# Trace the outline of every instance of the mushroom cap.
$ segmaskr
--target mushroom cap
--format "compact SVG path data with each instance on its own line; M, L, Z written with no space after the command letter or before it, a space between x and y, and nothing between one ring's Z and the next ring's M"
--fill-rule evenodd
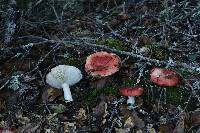
M163 68L155 68L151 70L150 79L151 81L160 86L167 86L165 87L177 86L180 80L180 77L175 71Z
M73 66L65 65L59 65L51 69L51 71L47 74L46 78L46 82L51 86L59 89L62 88L62 84L66 83L67 84L70 86L71 85L73 85L80 81L82 79L82 75L80 70L77 68Z
M125 87L120 89L120 91L121 95L126 96L138 96L142 95L143 91L144 91L143 87L139 86L136 86L132 87Z
M120 57L117 55L113 53L109 53L105 52L101 51L103 52L97 52L87 57L85 67L85 71L91 75L94 76L101 76L103 77L108 76L113 74L119 70L119 65L121 61Z

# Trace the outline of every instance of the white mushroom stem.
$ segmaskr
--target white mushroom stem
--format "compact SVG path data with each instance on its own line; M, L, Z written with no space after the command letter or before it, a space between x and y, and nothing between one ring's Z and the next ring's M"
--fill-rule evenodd
M135 103L135 97L133 96L128 96L127 103L128 104L132 105L132 107Z
M73 101L70 89L68 84L67 83L63 83L62 86L64 93L64 99L67 101Z

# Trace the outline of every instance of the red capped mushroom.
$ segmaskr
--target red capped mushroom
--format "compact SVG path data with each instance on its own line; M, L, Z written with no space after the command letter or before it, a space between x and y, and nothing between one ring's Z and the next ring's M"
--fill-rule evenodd
M144 87L139 86L135 86L133 87L125 87L120 89L120 91L121 95L126 96L128 96L127 104L129 104L134 105L135 103L135 98L133 97L142 95L144 89L142 88Z
M165 87L177 86L180 80L180 77L175 71L163 68L155 68L151 70L150 79L151 81L160 86L167 86Z
M101 51L103 52L97 52L87 57L85 67L85 71L93 76L101 76L103 77L108 76L113 74L119 70L119 65L121 61L120 57L117 55L113 53L109 53L105 52Z

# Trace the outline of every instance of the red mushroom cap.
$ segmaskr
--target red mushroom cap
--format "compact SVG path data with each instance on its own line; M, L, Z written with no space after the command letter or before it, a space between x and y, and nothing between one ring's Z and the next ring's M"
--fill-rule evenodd
M120 89L120 91L121 95L126 96L140 96L143 92L144 88L143 90L143 87L139 86L134 86L136 87L125 87Z
M101 52L97 52L93 54L91 54L91 55L87 57L85 67L85 71L93 76L108 76L113 74L119 70L119 64L121 61L120 57L117 55L113 53Z
M161 68L155 68L151 70L150 79L153 82L159 85L160 86L169 86L167 87L173 86L177 86L179 82L180 78L180 77L175 71L167 69Z

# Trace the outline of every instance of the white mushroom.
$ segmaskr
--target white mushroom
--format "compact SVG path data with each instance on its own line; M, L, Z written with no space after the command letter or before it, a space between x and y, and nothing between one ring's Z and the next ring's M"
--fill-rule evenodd
M65 65L59 65L51 69L51 72L48 73L46 77L46 82L51 86L59 89L63 88L64 94L64 99L67 101L73 101L71 93L69 86L73 85L80 81L82 79L82 75L80 70L77 68L73 66Z

